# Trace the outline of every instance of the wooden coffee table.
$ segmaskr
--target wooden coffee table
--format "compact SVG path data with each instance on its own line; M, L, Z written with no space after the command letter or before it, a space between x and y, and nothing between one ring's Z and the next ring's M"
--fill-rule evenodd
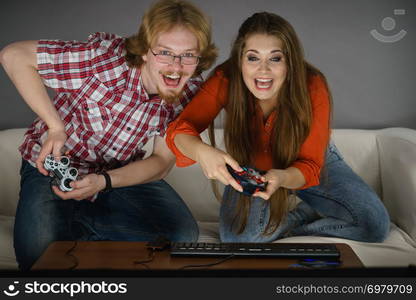
M150 253L146 246L146 242L128 242L98 241L90 242L80 241L76 242L70 241L61 241L52 243L34 265L31 270L67 270L71 269L80 270L94 270L98 269L117 270L179 270L185 266L207 264L218 262L223 258L215 257L203 258L177 257L171 257L168 250L159 251L155 252L152 260L148 262ZM206 269L221 270L250 270L248 269L275 270L287 269L293 264L297 263L297 259L267 258L238 258L234 257L217 265L206 267ZM338 268L363 268L363 264L348 244L337 243L336 246L340 250L342 265Z

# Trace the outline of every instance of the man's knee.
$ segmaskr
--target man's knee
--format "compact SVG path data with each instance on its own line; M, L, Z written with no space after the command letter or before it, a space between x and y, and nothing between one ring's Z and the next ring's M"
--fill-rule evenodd
M170 235L169 239L174 242L197 242L199 237L199 228L197 223L193 220L188 220L190 221L185 223L181 226L179 226L168 235Z

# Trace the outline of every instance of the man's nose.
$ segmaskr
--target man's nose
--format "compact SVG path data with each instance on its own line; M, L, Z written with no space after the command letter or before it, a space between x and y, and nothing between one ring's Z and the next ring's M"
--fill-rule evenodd
M172 66L176 71L176 69L180 69L182 68L181 57L179 56L175 56L174 55L173 60L171 64Z

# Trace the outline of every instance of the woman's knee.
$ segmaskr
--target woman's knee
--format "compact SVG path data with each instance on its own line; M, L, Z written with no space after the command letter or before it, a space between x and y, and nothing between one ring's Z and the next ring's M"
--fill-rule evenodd
M390 231L390 218L388 213L386 209L381 201L375 193L372 197L369 196L370 201L363 208L362 215L361 213L362 218L359 222L359 224L363 229L366 241L371 242L380 242L384 241L387 237Z

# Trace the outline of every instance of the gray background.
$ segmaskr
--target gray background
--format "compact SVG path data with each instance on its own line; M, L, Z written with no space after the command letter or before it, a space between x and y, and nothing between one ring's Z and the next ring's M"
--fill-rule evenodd
M351 128L374 129L389 127L406 127L416 129L415 88L416 63L415 16L416 0L370 0L364 1L320 0L213 0L209 1L193 0L212 19L214 41L220 49L219 63L227 57L233 40L242 21L256 11L270 11L279 14L288 20L295 28L304 46L307 59L324 72L328 79L334 100L333 128ZM1 48L14 41L30 39L50 38L86 40L90 33L98 31L112 32L124 36L128 36L136 32L142 15L151 2L147 0L120 0L116 1L96 0L38 0L34 1L12 0L2 0L1 4L0 17L1 27L0 44ZM29 126L35 116L26 105L15 89L2 68L0 68L0 88L1 94L0 129ZM407 35L400 41L393 43L383 43L373 38L370 34L372 28L385 35L394 35L402 29L407 31ZM385 17L392 17L396 23L395 29L389 31L384 29L381 22ZM394 9L405 9L406 15L394 15Z

